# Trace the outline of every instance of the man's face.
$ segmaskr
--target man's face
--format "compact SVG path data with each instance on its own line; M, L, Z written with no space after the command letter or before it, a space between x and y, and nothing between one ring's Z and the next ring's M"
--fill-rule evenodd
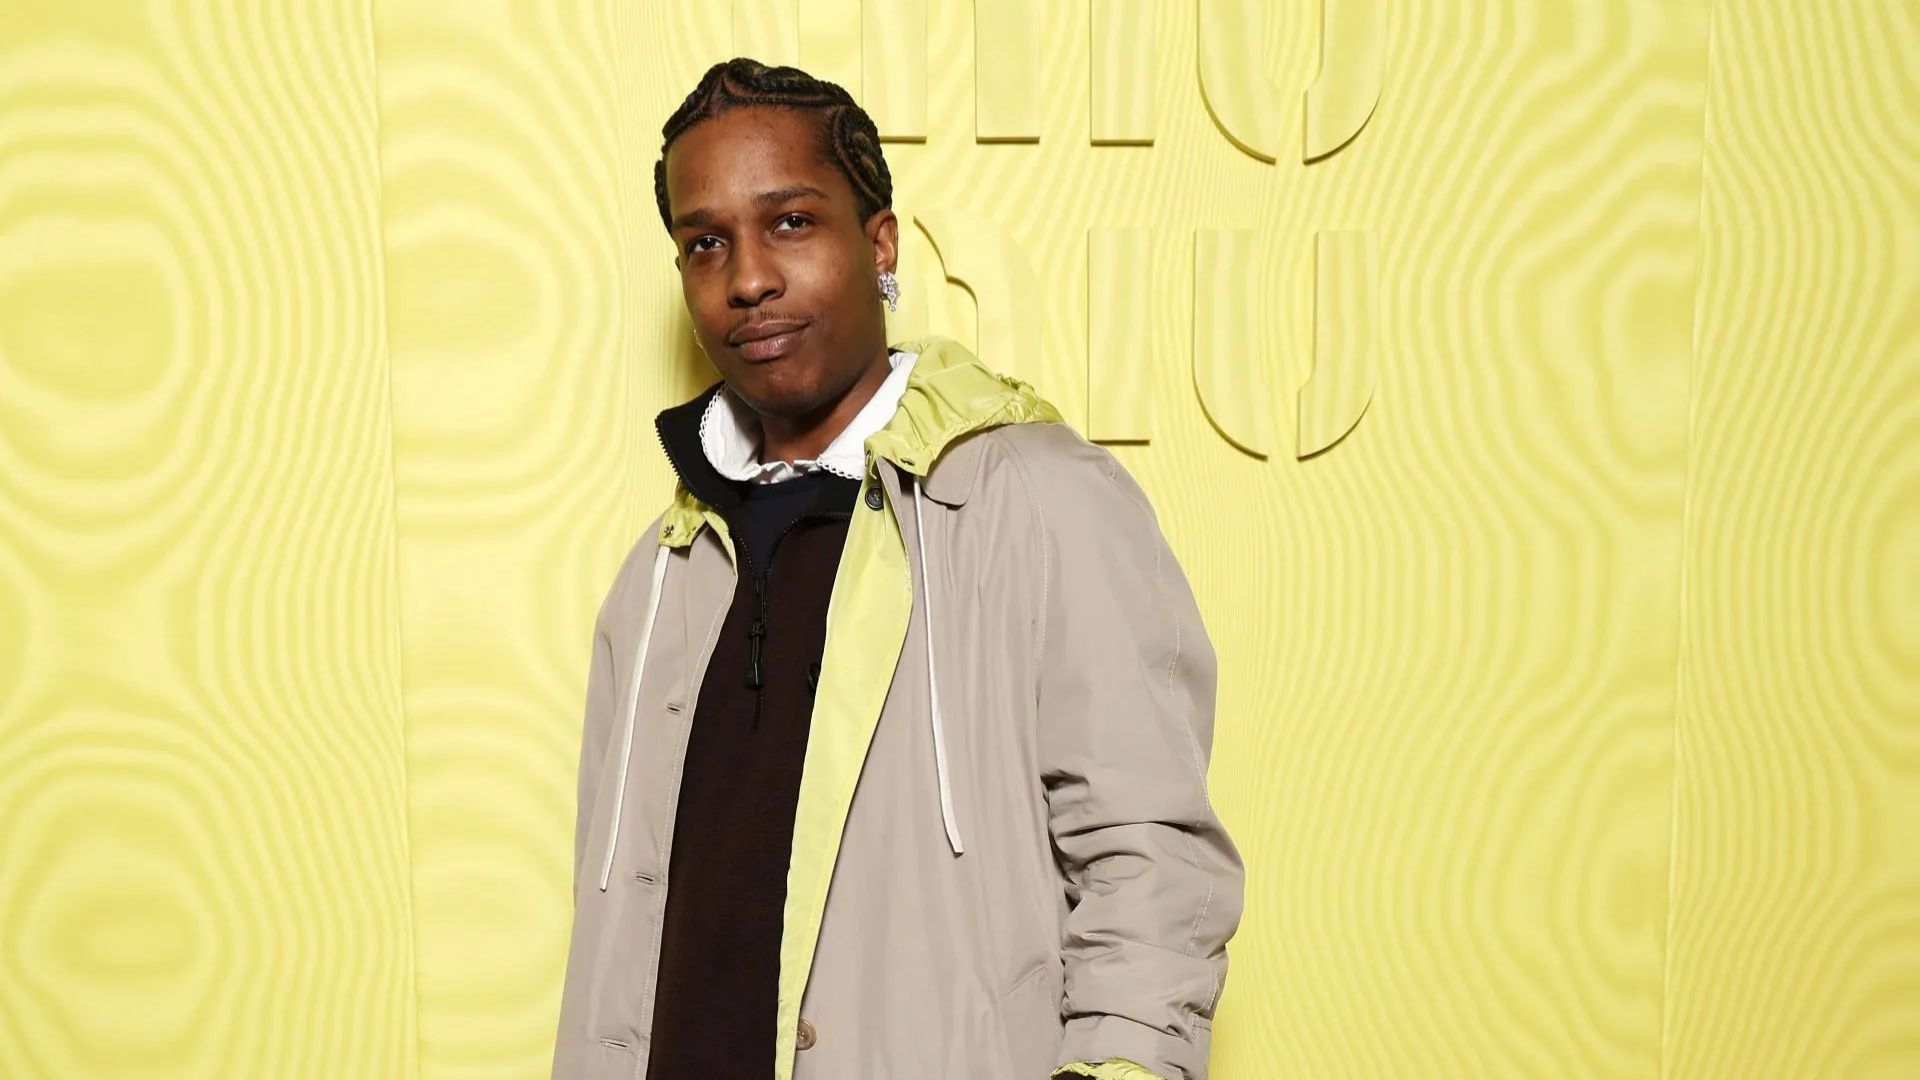
M779 107L742 106L692 126L673 142L665 166L673 236L686 304L702 346L729 387L759 413L798 419L835 404L886 352L886 332L876 275L895 266L896 218L884 209L863 225L849 181L822 157L815 122L803 113Z

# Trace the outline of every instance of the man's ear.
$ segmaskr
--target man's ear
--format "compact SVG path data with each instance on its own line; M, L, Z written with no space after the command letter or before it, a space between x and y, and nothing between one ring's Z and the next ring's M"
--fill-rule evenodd
M896 270L898 263L897 239L898 235L897 217L891 209L880 209L867 222L866 232L874 246L876 271Z

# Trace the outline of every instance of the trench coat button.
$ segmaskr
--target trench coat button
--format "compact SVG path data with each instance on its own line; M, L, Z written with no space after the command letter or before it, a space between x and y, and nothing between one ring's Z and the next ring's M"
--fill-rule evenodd
M801 1019L798 1023L796 1038L796 1046L798 1050L808 1050L814 1046L817 1039L817 1033L813 1024L805 1019Z
M870 509L878 511L883 508L883 496L881 491L876 487L868 489L865 498L865 502Z

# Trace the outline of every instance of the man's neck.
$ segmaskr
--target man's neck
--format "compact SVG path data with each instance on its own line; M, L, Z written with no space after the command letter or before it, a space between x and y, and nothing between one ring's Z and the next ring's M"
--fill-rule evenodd
M759 419L762 437L760 457L763 463L779 460L789 462L818 458L847 427L873 397L892 369L889 351L883 351L880 361L874 364L835 402L803 417L784 417L761 415Z

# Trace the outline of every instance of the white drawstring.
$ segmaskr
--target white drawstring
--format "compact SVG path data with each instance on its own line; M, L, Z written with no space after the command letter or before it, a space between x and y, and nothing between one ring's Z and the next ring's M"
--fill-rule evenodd
M669 548L662 544L658 549L653 566L646 617L642 627L630 680L621 744L621 765L611 811L611 818L605 856L598 889L605 891L608 887L618 841L633 739L639 689L661 600L662 588L669 558Z
M930 558L928 550L928 535L924 525L920 477L915 477L913 487L915 517L920 549L920 576L927 658L927 676L933 747L943 822L951 849L956 856L964 852L953 805L944 742L943 728L935 672L934 613L927 569Z

